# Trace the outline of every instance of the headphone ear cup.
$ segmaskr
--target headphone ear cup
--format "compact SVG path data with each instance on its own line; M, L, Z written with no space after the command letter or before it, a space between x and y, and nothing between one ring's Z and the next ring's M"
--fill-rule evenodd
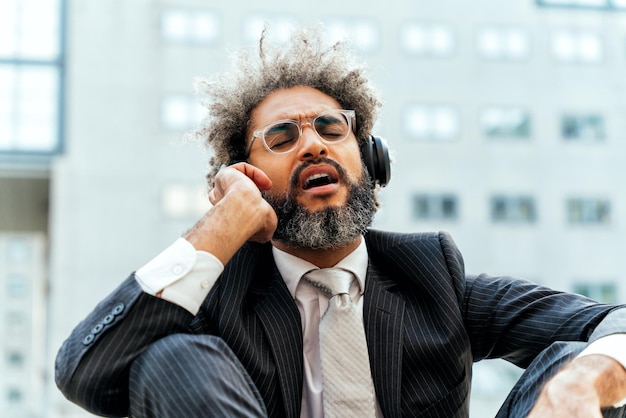
M361 155L365 165L372 180L372 188L377 184L382 187L387 185L391 177L389 151L386 142L382 137L374 136L369 136L361 142Z

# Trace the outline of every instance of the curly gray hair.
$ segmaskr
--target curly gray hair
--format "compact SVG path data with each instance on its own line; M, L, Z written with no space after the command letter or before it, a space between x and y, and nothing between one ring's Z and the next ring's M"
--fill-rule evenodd
M356 138L366 138L373 128L381 103L374 88L365 76L365 68L356 62L354 54L345 42L337 42L329 46L324 39L324 31L321 25L295 30L286 44L272 45L267 39L267 28L263 31L258 46L258 56L252 51L243 49L234 55L232 71L218 75L212 80L202 80L197 84L198 92L208 98L203 104L208 108L208 116L193 134L200 139L214 152L209 162L209 171L206 176L210 188L220 166L238 160L245 160L246 137L252 110L275 90L303 85L315 88L337 100L344 109L353 109L356 113Z

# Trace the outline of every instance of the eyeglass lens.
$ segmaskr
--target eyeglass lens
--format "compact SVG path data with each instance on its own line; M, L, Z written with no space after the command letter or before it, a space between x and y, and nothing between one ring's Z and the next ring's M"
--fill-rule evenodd
M284 121L268 126L264 132L264 140L268 147L274 152L281 153L289 151L296 146L301 134L300 124L294 121ZM330 112L319 115L313 120L312 127L320 137L329 142L334 142L342 140L346 138L350 129L347 117L342 112Z

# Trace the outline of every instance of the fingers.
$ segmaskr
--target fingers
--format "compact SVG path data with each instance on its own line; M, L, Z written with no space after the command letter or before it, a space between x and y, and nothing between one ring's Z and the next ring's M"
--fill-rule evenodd
M209 193L208 197L212 205L216 204L231 190L237 188L253 188L256 190L268 190L272 188L272 183L268 176L260 169L247 163L241 162L224 168L220 170L215 178L215 186Z
M260 190L268 190L272 188L272 183L268 176L260 169L250 164L243 162L229 166L232 168L237 170L241 172L251 179Z

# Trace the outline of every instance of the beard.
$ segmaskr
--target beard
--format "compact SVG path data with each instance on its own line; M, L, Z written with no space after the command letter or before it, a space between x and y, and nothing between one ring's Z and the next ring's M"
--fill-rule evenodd
M372 221L377 208L374 190L370 185L369 175L364 167L360 181L355 182L348 178L343 168L333 160L327 159L323 159L313 162L306 162L296 169L291 179L291 191L285 196L276 196L263 191L263 196L276 212L278 220L278 226L272 238L290 247L314 249L332 249L347 245L366 232ZM309 165L322 162L331 165L339 172L339 181L348 186L346 203L341 206L332 206L316 211L310 211L297 201L297 194L300 172Z

